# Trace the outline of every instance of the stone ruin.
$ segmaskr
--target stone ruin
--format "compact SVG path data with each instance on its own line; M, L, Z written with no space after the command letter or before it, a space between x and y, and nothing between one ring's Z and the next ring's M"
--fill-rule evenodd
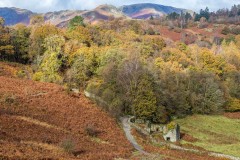
M165 141L176 142L180 140L180 126L177 124L175 124L173 128L169 129L167 129L169 128L165 126L163 132L163 136L165 140Z
M163 137L165 140L166 141L172 142L176 142L180 140L180 126L177 124L173 123L167 124L169 125L153 124L149 121L145 121L141 119L135 119L134 122L136 124L144 124L145 126L144 130L148 132L149 134L154 133L162 133Z

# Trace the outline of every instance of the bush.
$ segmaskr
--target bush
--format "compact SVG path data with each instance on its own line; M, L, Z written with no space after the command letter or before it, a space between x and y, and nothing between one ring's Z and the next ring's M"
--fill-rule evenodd
M5 103L10 105L15 103L16 101L16 97L12 94L7 94L2 96L4 97L2 98L4 103Z
M240 26L234 26L232 29L232 34L239 35L240 33Z
M90 136L93 137L97 137L99 133L99 131L92 125L87 125L87 127L85 129L86 133Z
M235 25L233 25L228 27L226 26L224 27L221 33L225 35L230 34L239 35L240 33L240 27Z
M235 98L231 98L228 105L227 111L231 112L235 112L240 111L240 99Z
M72 153L73 153L75 146L74 142L72 140L68 139L64 140L61 144L62 149L63 148L65 152Z
M108 88L104 90L101 97L102 97L102 99L108 103L111 103L113 100L115 96L115 93L110 89Z
M230 29L229 28L225 26L221 32L222 34L226 35L230 33Z
M231 35L229 35L225 38L226 44L231 44L229 43L234 42L235 44L236 39L235 41L235 36Z
M18 78L25 78L26 76L26 74L24 70L19 70L21 71L18 71L16 75L17 75Z
M176 125L176 123L172 121L173 122L171 122L167 125L167 129L170 130L175 129Z
M115 117L120 117L122 113L123 107L123 103L121 99L116 96L117 97L113 99L110 105L111 107L110 106L109 111L111 114L112 115Z
M97 80L93 80L89 82L87 86L86 91L90 92L90 93L98 95L98 94L100 91L100 87L102 83L102 82Z
M203 29L208 27L208 23L207 22L202 22L204 23L200 23L198 26L198 28Z
M182 31L182 29L178 27L176 27L172 30L177 33L181 33Z
M153 28L150 28L146 30L146 34L149 35L155 35L155 32Z
M196 43L199 47L203 47L210 48L211 47L211 43L208 41L202 40L204 41L197 41Z
M41 72L36 72L33 76L33 80L36 81L41 81L44 74Z

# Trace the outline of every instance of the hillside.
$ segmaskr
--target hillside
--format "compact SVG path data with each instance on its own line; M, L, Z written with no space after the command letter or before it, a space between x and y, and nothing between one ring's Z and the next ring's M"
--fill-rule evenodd
M83 10L85 11L77 10L67 10L51 12L40 14L44 16L46 23L51 23L55 25L60 27L64 27L68 25L69 20L78 15L80 15L85 18L85 20L91 23L96 23L101 20L107 20L111 17L119 18L120 17L124 18L143 19L147 19L151 17L151 16L158 17L174 12L179 13L181 13L181 11L185 12L188 10L184 9L174 8L174 7L148 3L142 3L144 4L140 4L126 5L118 8L112 5L101 5L92 10ZM31 11L22 9L14 8L0 8L0 16L3 17L6 21L6 25L14 25L18 23L20 23L29 24L30 18L34 13ZM193 12L191 11L187 11L191 13Z
M177 121L182 127L183 135L185 135L189 138L186 138L183 136L183 140L181 143L200 147L205 149L211 151L227 154L239 157L240 155L239 151L240 147L240 130L239 123L240 125L239 113L235 112L237 113L227 113L226 116L212 116L200 115L196 115L182 119L177 120ZM238 115L238 117L232 118L234 115Z
M0 8L0 16L4 18L5 20L5 24L8 25L14 25L18 23L20 23L29 24L30 18L34 13L28 10L16 8L12 7L12 8L3 7L5 8Z
M183 10L183 12L187 12L187 11L188 10L184 9L174 8L175 7L161 5L149 3L144 3L140 4L137 4L122 6L121 9L124 14L132 18L137 19L147 19L151 17L151 16L156 17L161 17L161 16L169 14L175 12L180 14ZM188 11L191 13L192 13L192 11Z
M57 159L61 158L68 159L110 159L129 156L132 150L131 146L124 136L123 132L119 127L114 119L91 102L82 95L76 96L71 96L66 93L62 87L54 84L33 82L34 81L10 78L10 73L6 74L2 73L0 77L0 103L1 107L0 114L0 158L7 159ZM71 153L64 152L63 148L67 149L72 146L73 146ZM91 136L91 130L96 137Z
M49 12L41 14L45 19L45 23L50 23L59 27L66 27L69 21L70 20L76 16L80 15L85 18L86 21L91 23L95 23L101 20L107 20L111 17L119 18L120 17L126 18L126 17L121 11L121 10L114 6L108 5L102 5L92 10L83 10L85 11L77 10L65 10L61 11ZM34 13L30 11L16 8L0 8L0 16L4 18L6 20L5 24L8 25L14 25L18 23L20 23L29 24L30 20L30 18Z
M127 18L117 7L110 5L102 5L98 7L93 10L84 12L82 15L86 20L92 23L96 23L100 20L109 20L109 18L114 17L114 18L118 18L122 17L123 18Z
M76 16L81 15L81 13L84 11L72 10L63 10L65 11L50 12L43 14L46 23L50 23L57 26L61 27L66 26L66 25L70 20Z
M83 18L84 16L85 21L92 23L96 23L101 20L107 20L111 17L116 17L114 18L122 17L126 18L125 17L127 16L123 15L119 9L113 6L107 5L102 5L90 11L84 10L86 11L74 10L69 10L54 12L50 12L42 15L45 17L46 24L47 23L51 22L50 23L55 25L59 27L66 27L69 21L76 16L81 15Z
M222 159L209 156L205 154L195 153L156 146L149 142L148 138L141 135L132 128L132 132L140 145L150 154L144 155L139 152L133 152L133 148L126 139L122 131L116 123L116 121L98 107L88 100L82 95L67 94L61 86L55 84L35 82L30 80L16 78L16 73L21 70L27 67L23 65L15 63L6 63L0 62L0 104L1 108L0 113L0 158L13 160L18 159L57 159L89 159L93 160L98 159L112 159L116 158L141 159L153 159L172 160L183 159L190 160L194 159L199 160L203 159L210 160L224 160ZM96 132L96 137L89 135L89 128ZM225 116L231 117L232 113ZM65 151L69 149L70 153Z
M231 10L220 9L212 13L207 7L192 15L187 10L147 3L119 7L108 5L101 5L91 10L67 10L44 13L37 15L29 11L29 14L36 15L31 17L30 25L18 24L13 26L4 24L4 19L0 16L0 160L59 160L63 159L104 160L151 160L155 159L160 160L240 160L240 118L240 4L232 6ZM20 15L25 14L27 10L11 8ZM67 8L73 5L63 3ZM59 9L63 7L53 7Z

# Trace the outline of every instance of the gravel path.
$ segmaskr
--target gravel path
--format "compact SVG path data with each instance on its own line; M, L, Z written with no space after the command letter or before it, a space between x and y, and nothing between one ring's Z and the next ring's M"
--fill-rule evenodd
M147 155L150 153L148 153L142 149L142 147L137 143L135 139L131 133L131 125L128 123L129 119L128 117L123 117L119 120L121 120L123 127L123 129L127 138L134 147L135 149L139 151L139 152L143 154Z

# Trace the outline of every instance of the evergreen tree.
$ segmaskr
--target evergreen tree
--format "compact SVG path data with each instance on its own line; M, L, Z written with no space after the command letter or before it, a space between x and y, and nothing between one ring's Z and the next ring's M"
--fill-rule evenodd
M11 33L12 39L12 43L14 47L15 52L14 54L14 58L16 62L26 63L29 62L29 55L30 35L30 28L29 28L22 24L17 24L19 25L16 25Z
M84 18L80 16L75 16L74 18L70 20L68 28L71 29L75 29L75 27L80 26L86 27L84 26L86 26L84 22Z
M204 17L207 19L205 20L209 20L210 16L210 13L208 7L206 7L205 10L201 9L199 14L197 14L195 15L195 19L193 20L198 21L200 21L201 18Z
M151 82L148 77L143 77L140 81L137 87L137 91L133 102L133 113L137 118L141 118L147 120L152 120L154 116L154 112L156 111L156 98L153 91L153 86L152 88Z

